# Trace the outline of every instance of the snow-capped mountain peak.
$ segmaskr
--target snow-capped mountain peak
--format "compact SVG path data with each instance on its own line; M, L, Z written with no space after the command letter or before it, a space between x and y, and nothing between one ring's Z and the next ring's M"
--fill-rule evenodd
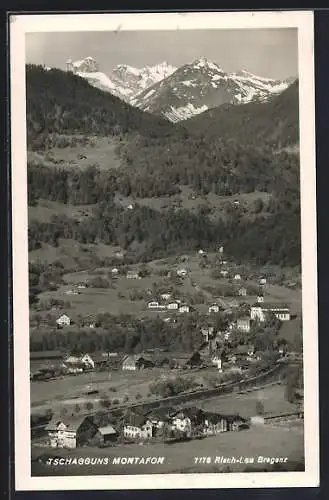
M256 100L260 102L266 101L272 96L280 93L291 84L291 80L276 80L256 75L244 69L236 72L226 72L215 62L210 60L203 56L190 63L177 68L165 61L155 65L149 65L142 68L138 68L125 64L119 64L107 75L101 71L96 60L89 56L81 60L73 62L69 60L66 64L67 69L84 78L92 85L104 91L109 92L134 106L151 113L162 115L172 121L179 121L185 119L209 109L226 103L241 104Z
M225 72L217 63L209 60L205 57L201 57L188 64L182 66L173 73L139 94L132 99L131 103L145 111L162 115L173 121L186 119L207 109L219 106L226 103L237 104L247 103L254 100L261 101L266 101L273 95L280 93L289 86L289 82L258 76L244 70L234 73Z
M169 76L177 70L177 68L171 65L166 61L165 61L161 63L153 66L147 66L141 70L141 74L148 74L150 78L154 79L154 83L163 79Z
M202 56L202 57L196 60L192 63L192 66L196 69L206 68L211 70L218 71L223 71L217 64L212 61L208 60L206 57Z
M101 71L97 62L93 57L89 56L85 58L74 62L70 58L66 63L66 67L67 71L71 71L81 77L86 79L90 84L102 90L110 92L128 103L136 95L156 83L171 75L177 68L165 61L159 64L152 66L146 66L142 68L138 68L125 64L120 64L114 67L111 73L107 75Z

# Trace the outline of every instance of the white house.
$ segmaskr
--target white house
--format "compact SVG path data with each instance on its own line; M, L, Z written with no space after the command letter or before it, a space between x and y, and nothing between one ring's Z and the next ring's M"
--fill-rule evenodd
M126 275L126 278L129 279L139 279L140 277L138 272L137 271L129 270Z
M220 273L223 277L226 277L228 275L228 271L226 270L221 270Z
M222 254L223 254L224 250L224 248L225 247L221 246L219 248L219 253Z
M149 302L148 303L148 308L151 309L155 309L159 308L159 304L160 305L158 301L151 301Z
M167 309L172 310L178 310L179 306L179 305L178 301L172 301L174 302L170 302L167 306Z
M177 275L181 277L186 277L188 273L187 269L183 268L177 270Z
M220 356L215 355L212 359L212 361L211 359L212 364L216 366L219 372L222 372L222 361Z
M137 366L136 362L137 360L136 356L127 356L123 359L122 366L122 370L136 371L137 370Z
M282 304L256 303L251 307L250 314L250 320L257 320L261 322L265 322L266 318L266 314L273 313L275 317L282 321L290 321L290 308L286 304Z
M260 294L258 294L257 298L257 302L259 303L263 303L264 301L264 296Z
M167 293L162 293L160 296L162 300L169 300L171 297L171 293L169 292L165 292Z
M94 361L89 354L85 354L81 356L80 360L86 367L87 368L95 368L95 363Z
M198 252L199 255L203 255L205 253L203 249L200 249Z
M266 278L262 277L261 279L260 277L260 283L261 285L265 285L267 282Z
M219 304L213 304L208 308L208 312L211 313L218 313L220 309L218 305Z
M190 436L192 431L192 425L191 420L188 416L183 413L185 412L178 412L172 419L172 426L173 428L179 430L177 431L185 432L187 436Z
M190 312L190 306L186 304L183 304L179 306L179 313L186 313Z
M119 272L118 268L114 267L115 268L112 268L111 272L112 276L116 276L120 273Z
M67 295L79 295L79 291L76 289L70 289L64 292Z
M131 413L126 417L124 422L123 433L124 437L131 439L144 439L151 438L153 434L153 428L151 420L148 419L141 415Z
M241 279L241 275L240 274L236 274L234 277L235 282L236 281L240 281Z
M133 210L134 207L133 204L129 204L127 207L128 210Z
M62 314L56 321L56 323L58 326L59 327L69 326L71 324L71 320L69 316L65 314Z
M48 433L48 441L50 446L54 448L75 448L86 443L87 440L97 432L97 428L88 417L80 415L82 416L71 416L64 421L54 417L47 425L45 429Z
M237 321L237 330L241 331L248 332L250 331L251 325L250 318L248 317L242 317L244 318L239 318Z
M95 364L93 360L89 354L84 354L80 356L75 356L71 355L67 357L64 361L64 365L68 368L69 368L72 373L78 373L85 369L91 368L95 368Z
M243 297L247 296L247 289L245 287L241 287L238 291L238 295L241 296L245 296Z

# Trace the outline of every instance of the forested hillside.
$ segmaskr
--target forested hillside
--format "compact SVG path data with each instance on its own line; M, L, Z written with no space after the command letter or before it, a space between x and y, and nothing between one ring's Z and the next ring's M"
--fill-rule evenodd
M57 245L59 238L73 238L83 242L103 242L107 244L117 244L135 253L135 258L144 260L201 247L214 247L221 241L237 259L289 265L300 265L299 168L298 155L278 151L281 147L298 143L298 88L297 83L269 103L241 105L234 108L218 108L185 123L186 127L175 125L133 108L114 97L92 87L79 77L56 70L46 71L39 67L27 67L27 108L28 146L36 151L51 150L55 143L57 147L70 147L69 141L60 146L56 141L57 135L106 136L120 136L116 153L122 159L122 168L101 170L95 165L82 169L66 165L49 167L36 163L28 165L29 203L36 205L39 199L46 199L72 205L97 205L91 217L79 222L69 217L65 219L57 217L51 223L32 221L29 228L30 248L37 248L43 241ZM271 194L270 202L259 210L256 217L251 220L246 219L241 209L233 210L226 219L212 219L206 211L201 209L193 213L177 208L165 212L138 205L138 199L177 195L182 186L188 186L201 195L234 196L241 193L266 192ZM115 205L115 193L136 198L136 206L132 212Z
M54 69L47 71L40 66L27 65L26 72L27 122L28 147L34 149L42 149L52 145L51 139L53 134L90 134L104 136L125 134L133 131L153 137L169 135L174 127L170 123L163 119L150 115L128 105L115 96L92 87L83 79L73 74Z
M228 139L233 139L243 144L279 149L283 147L297 144L299 140L299 107L298 82L297 80L281 94L276 96L266 103L259 103L253 102L236 106L234 105L224 105L214 109L205 112L200 115L189 120L186 123L188 130L198 135L203 134L208 140L217 138Z

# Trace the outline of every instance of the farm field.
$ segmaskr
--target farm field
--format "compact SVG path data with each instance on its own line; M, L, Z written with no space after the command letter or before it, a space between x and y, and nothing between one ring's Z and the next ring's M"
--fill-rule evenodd
M112 399L120 398L128 394L132 402L136 401L135 397L138 392L145 398L149 391L149 384L151 381L150 372L142 372L116 371L111 373L105 372L91 372L44 382L34 381L31 382L31 402L34 410L48 407L57 408L68 405L68 406L82 402L91 401L97 404L100 398L105 397ZM89 396L85 393L96 390L100 393ZM159 371L154 370L154 377L160 374Z
M148 311L147 302L153 298L150 293L154 285L168 287L173 286L174 281L161 278L156 274L162 270L170 270L175 273L178 267L187 267L189 271L189 276L183 280L179 288L179 294L183 296L196 297L193 304L199 312L206 313L209 305L219 297L205 289L210 286L214 288L231 283L226 278L214 279L210 276L209 270L200 268L200 257L187 255L183 264L179 258L165 259L148 263L148 267L152 272L150 276L137 280L129 280L123 277L113 280L110 288L84 288L79 295L64 295L70 286L82 281L87 281L99 276L106 277L110 272L110 268L85 270L66 274L63 278L67 285L64 285L54 292L44 292L39 295L40 299L68 299L71 305L65 312L70 315L89 314L101 312L106 312L114 314L128 314L137 315L146 313L163 315L165 311ZM301 292L281 286L268 284L264 288L265 300L269 302L286 302L290 305L292 314L299 314L301 310ZM86 259L92 248L84 252L77 243L74 247L67 242L67 255L73 262L76 257L75 252L81 252ZM246 297L235 297L235 301L252 304L256 301L257 295L250 295ZM144 294L145 300L132 300L130 295L135 289ZM113 247L108 247L108 256L113 256L117 249ZM244 283L257 288L257 282L248 281ZM222 301L229 303L233 297L223 297ZM199 299L201 293L203 296L202 303ZM136 270L139 266L133 266Z
M53 166L59 166L69 168L76 167L85 168L97 164L101 170L106 170L112 168L117 168L122 166L122 162L116 151L116 147L120 144L119 140L114 137L88 137L88 144L84 145L78 144L75 146L69 146L61 148L57 147L52 147L46 155L41 152L28 151L28 162L50 167ZM87 158L79 158L80 153Z
M33 250L29 252L29 262L41 262L49 265L55 261L61 261L65 269L77 268L78 265L81 269L81 262L85 261L87 262L86 266L95 261L95 256L99 258L109 257L113 257L118 248L116 247L108 246L100 243L96 244L82 244L74 240L68 239L59 239L59 243L57 247L48 244L42 243L41 248ZM48 217L47 212L43 217Z
M240 394L235 393L230 396L221 396L203 400L201 405L204 410L217 412L225 414L240 414L245 417L250 417L256 415L256 405L258 401L262 402L264 409L264 415L268 415L280 413L293 412L297 410L296 405L289 403L284 396L285 387L282 385L274 385L257 390Z
M102 449L96 448L82 448L74 451L64 450L47 451L47 455L66 457L84 457L95 458L107 457L109 463L93 465L48 466L37 462L33 460L46 452L45 448L37 447L32 447L32 476L53 475L89 475L179 473L200 472L204 473L225 472L242 472L248 465L248 470L261 468L265 465L257 462L259 457L287 457L286 470L296 467L296 463L304 463L304 446L302 429L294 427L274 428L267 426L255 426L240 432L229 432L199 440L169 444L160 443L147 445L134 444L128 445L120 445L113 448ZM164 465L135 465L113 464L113 459L118 457L164 457ZM229 465L214 463L217 456L229 458L236 457L253 458L256 463L252 465L243 463L237 463ZM194 458L199 456L211 457L211 464L195 465Z
M101 408L100 400L104 398L123 402L126 395L128 399L127 404L132 404L138 402L136 395L142 400L151 400L155 398L149 391L149 386L152 381L157 379L177 376L184 377L193 377L197 383L207 386L208 376L214 374L215 370L211 368L207 370L182 372L168 371L164 369L155 369L137 372L121 371L95 373L91 372L44 382L36 381L31 381L31 405L33 413L41 412L50 407L55 411L60 411L62 407L74 409L75 404L83 405L89 402L93 403L95 410ZM265 414L282 413L296 411L297 407L285 400L283 386L270 385L261 389L240 394L236 393L229 395L196 400L185 405L196 405L208 411L213 411L225 414L239 414L245 417L250 417L256 414L256 405L259 400L263 403ZM95 394L87 394L91 391L99 391ZM79 411L85 411L82 406Z
M59 410L63 406L67 407L82 403L91 402L95 405L95 409L100 407L99 400L105 398L112 399L123 399L126 395L130 398L127 404L137 403L139 399L148 399L152 400L155 397L149 395L149 385L154 379L179 376L182 377L193 377L198 383L203 383L205 377L210 373L214 373L214 369L203 370L199 372L189 371L184 372L179 371L154 368L151 370L140 371L136 372L119 370L110 372L90 372L73 376L64 377L48 381L31 381L31 404L34 413L36 413L50 407L55 410ZM88 395L88 391L98 391L98 394Z
M49 222L53 216L63 216L72 217L76 219L81 220L85 217L89 216L92 212L94 207L93 205L74 205L64 204L57 202L45 200L38 200L38 205L34 206L29 206L28 211L29 221L36 220L43 222Z
M260 199L264 202L268 202L271 197L270 193L262 192L243 193L231 196L222 196L212 193L202 196L198 195L189 186L180 186L180 193L172 196L168 196L147 198L141 198L125 197L121 195L116 195L116 202L120 205L125 206L136 203L141 206L146 206L156 210L168 210L174 208L178 208L188 210L193 213L198 211L202 207L207 206L210 210L210 217L214 219L222 218L226 218L225 208L227 204L231 204L237 199L247 210L251 208L256 199Z

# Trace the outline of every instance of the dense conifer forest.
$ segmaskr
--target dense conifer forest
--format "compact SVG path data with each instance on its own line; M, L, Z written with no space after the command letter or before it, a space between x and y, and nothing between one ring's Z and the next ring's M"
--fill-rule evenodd
M34 161L28 165L29 205L37 205L40 198L71 205L93 205L92 214L81 222L70 217L55 217L49 222L31 221L29 228L29 243L31 251L45 242L57 245L60 238L72 238L84 243L96 242L119 245L125 249L136 249L136 259L147 260L200 247L215 248L219 242L225 243L227 249L237 260L295 266L300 264L299 157L282 149L298 144L298 81L269 103L253 103L237 106L224 106L177 125L134 108L109 94L93 88L82 78L57 70L45 71L42 67L27 66L27 130L28 148L33 151L47 151L54 147L68 147L76 134L88 141L88 135L117 139L116 153L122 160L122 168L114 168L109 159L108 170L100 169L97 164L84 168L61 166L45 166ZM188 186L202 196L212 193L221 196L231 196L258 191L272 194L270 201L260 208L256 218L248 219L237 208L224 219L210 217L206 210L201 209L192 213L183 209L173 209L165 212L139 205L137 199L177 195L182 186ZM130 213L115 203L115 193L136 198L136 206Z

